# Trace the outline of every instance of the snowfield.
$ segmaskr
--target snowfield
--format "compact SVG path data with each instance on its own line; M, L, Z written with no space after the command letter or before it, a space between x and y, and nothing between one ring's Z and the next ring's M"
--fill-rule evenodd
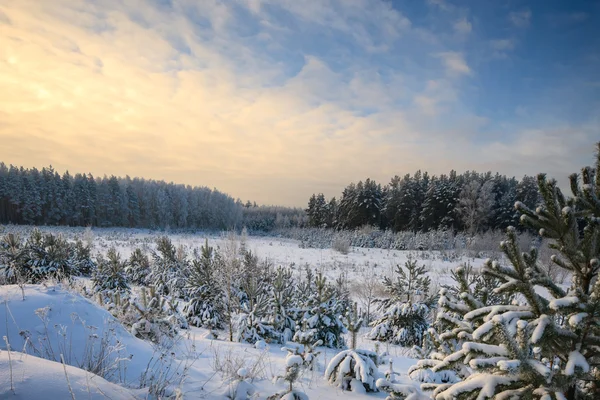
M135 337L108 311L93 301L59 284L48 283L41 285L25 285L23 289L15 285L0 286L0 335L7 337L0 345L0 398L55 399L71 398L71 389L75 398L132 398L143 399L148 397L148 382L164 387L165 397L181 394L187 399L232 399L232 393L239 383L235 376L241 368L248 373L244 381L252 388L252 398L263 399L286 389L287 383L275 378L284 375L289 362L283 345L263 344L259 346L227 341L227 334L219 331L216 340L207 329L193 327L181 330L167 349ZM245 245L261 259L268 259L273 265L291 266L295 274L302 274L305 265L315 268L332 280L345 274L351 286L375 275L378 281L391 274L396 264L402 264L411 256L426 266L434 292L442 284L451 282L449 272L461 262L469 261L476 269L485 261L481 258L469 259L463 256L450 262L439 252L413 252L367 248L350 248L349 254L342 254L332 249L301 248L299 241L275 237L251 237L245 238ZM43 231L61 234L70 240L80 236L92 243L94 253L104 253L114 245L123 259L127 258L135 248L154 250L156 238L163 234L138 230L116 229L95 229L90 232L80 228L42 228ZM324 377L326 366L341 350L320 347L314 371L304 371L294 386L312 399L385 398L388 394L381 392L370 393L348 392L330 385ZM381 342L377 351L389 353L396 384L415 389L413 398L419 399L418 383L408 379L407 370L417 362L409 349ZM189 254L207 242L216 248L222 248L228 239L225 234L168 234L170 240ZM362 328L358 336L357 349L376 351L376 342L363 338L370 328ZM90 290L90 280L75 278L78 290ZM382 375L391 368L388 363L377 367ZM12 368L12 385L17 398L12 396L9 372ZM61 359L61 354L67 366L68 385ZM8 227L8 229L27 231L27 227ZM13 351L8 360L7 341ZM357 294L351 291L350 296L359 301ZM48 382L33 386L27 382Z

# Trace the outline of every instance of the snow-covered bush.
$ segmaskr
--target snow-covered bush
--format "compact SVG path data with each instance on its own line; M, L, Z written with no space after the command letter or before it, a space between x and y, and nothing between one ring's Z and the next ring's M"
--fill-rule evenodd
M27 279L28 271L26 267L25 250L19 235L14 233L5 234L0 241L0 283L14 284Z
M171 337L177 332L178 328L185 328L186 324L185 319L179 315L177 308L177 303L157 293L153 287L147 288L143 287L141 290L141 298L131 302L133 308L137 313L136 320L131 323L131 332L134 336L157 343L161 342L162 339Z
M248 371L244 368L240 368L237 372L236 377L231 379L226 382L227 387L222 394L225 398L232 400L246 400L251 398L255 394L256 390L253 384L247 379Z
M285 373L283 376L279 376L274 380L282 380L288 383L289 386L287 390L281 393L278 393L268 397L267 400L308 400L308 396L294 388L293 385L300 377L302 372L306 365L305 360L298 352L298 348L282 348L288 352L285 362L286 366Z
M360 393L378 391L376 384L377 380L382 376L377 367L378 361L378 357L376 353L365 350L358 349L342 351L332 358L325 372L325 378L333 385L339 387L343 390L349 390Z
M38 229L34 227L25 245L25 255L28 281L35 283L49 277L68 278L76 272L70 256L71 251L71 247L64 237L48 233L44 234Z

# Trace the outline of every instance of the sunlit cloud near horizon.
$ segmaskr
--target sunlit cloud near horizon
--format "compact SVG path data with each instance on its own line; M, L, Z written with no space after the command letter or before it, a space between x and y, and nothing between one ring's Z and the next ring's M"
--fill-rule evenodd
M26 167L54 166L59 171L142 177L218 188L234 197L266 204L304 206L312 192L336 197L348 183L370 177L385 185L392 176L423 170L435 174L466 170L491 171L518 177L544 172L561 180L592 162L594 144L600 137L600 2L528 2L332 0L248 0L244 1L178 0L0 0L0 161Z

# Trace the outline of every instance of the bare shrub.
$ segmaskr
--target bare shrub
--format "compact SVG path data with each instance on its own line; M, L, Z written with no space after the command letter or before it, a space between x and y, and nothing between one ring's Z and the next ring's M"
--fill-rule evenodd
M257 379L268 379L267 368L271 365L267 365L268 349L258 354L252 353L247 349L241 351L237 348L226 346L216 346L212 348L213 356L211 359L211 366L214 371L222 375L223 380L233 379L237 378L239 369L244 369L247 371L246 378L251 382Z
M332 245L332 249L339 252L340 253L346 255L349 253L350 249L350 242L348 239L342 238L338 236L333 240Z

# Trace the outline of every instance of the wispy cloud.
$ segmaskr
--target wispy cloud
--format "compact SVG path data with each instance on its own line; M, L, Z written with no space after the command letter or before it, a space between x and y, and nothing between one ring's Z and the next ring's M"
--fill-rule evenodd
M516 43L515 39L496 39L490 41L490 46L492 50L494 57L499 58L506 58L511 51L515 49Z
M530 24L532 13L529 9L518 11L514 11L509 13L509 19L511 23L517 27L522 28L528 27Z
M457 76L458 75L467 75L471 73L471 70L467 64L465 60L464 55L458 52L443 52L435 55L440 58L441 58L444 64L449 75Z
M472 29L472 25L466 17L462 18L455 22L453 26L455 31L460 34L466 35L467 34L471 33Z

